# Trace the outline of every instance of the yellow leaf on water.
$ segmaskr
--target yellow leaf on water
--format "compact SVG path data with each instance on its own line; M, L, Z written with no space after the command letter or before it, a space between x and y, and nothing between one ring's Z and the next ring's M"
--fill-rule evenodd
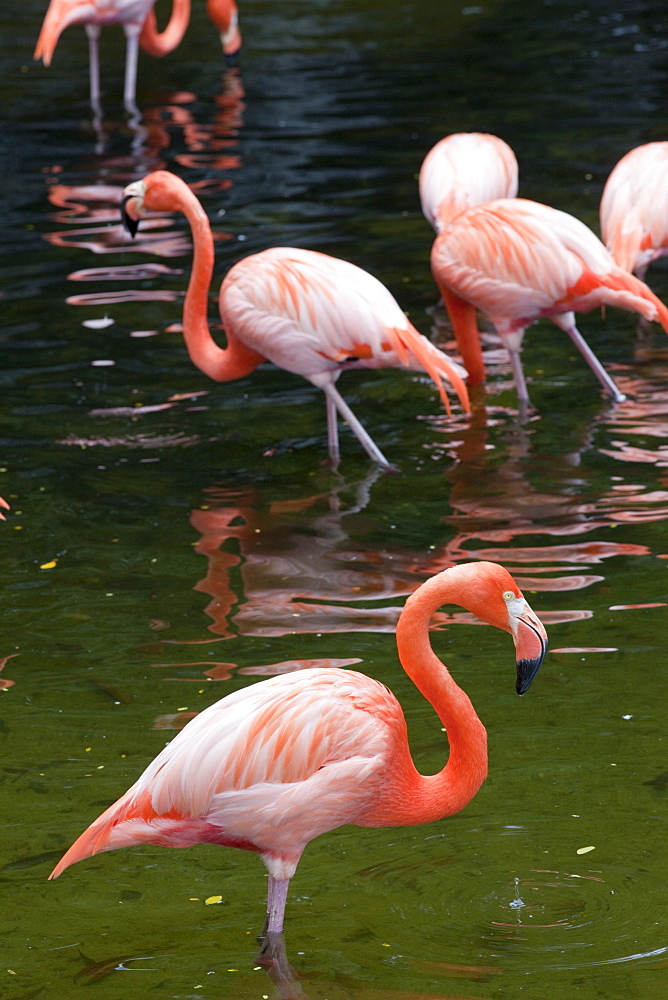
M205 899L205 904L210 905L220 903L222 902L222 895L214 895Z
M53 560L51 561L43 564L38 568L43 569L50 569L54 568L57 564L57 560Z
M579 855L582 855L590 852L594 850L595 850L595 846L591 845L592 846L588 846L577 849L576 853Z

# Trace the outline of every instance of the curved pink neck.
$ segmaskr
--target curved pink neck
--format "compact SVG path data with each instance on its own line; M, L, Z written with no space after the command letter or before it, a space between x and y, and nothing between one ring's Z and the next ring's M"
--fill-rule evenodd
M180 43L188 26L190 18L190 0L174 0L171 17L163 32L158 32L156 15L153 6L147 16L140 35L139 42L142 49L152 55L158 57L164 56L174 50Z
M233 336L230 330L226 331L227 347L223 349L216 344L211 335L207 316L209 295L214 263L214 249L213 238L207 216L199 202L189 189L180 190L177 207L183 212L190 224L193 236L194 252L192 269L183 309L183 330L185 343L191 360L201 371L216 381L227 381L242 377L253 371L265 358Z
M461 586L456 586L458 576L445 573L432 578L408 599L399 620L396 636L399 656L404 669L424 696L433 706L446 730L450 748L447 764L439 773L429 776L421 775L414 766L405 734L401 743L397 744L393 768L379 802L365 819L369 826L412 825L433 821L458 812L473 798L487 776L487 734L468 696L456 683L445 666L433 652L429 639L429 623L435 611L445 603L461 604Z

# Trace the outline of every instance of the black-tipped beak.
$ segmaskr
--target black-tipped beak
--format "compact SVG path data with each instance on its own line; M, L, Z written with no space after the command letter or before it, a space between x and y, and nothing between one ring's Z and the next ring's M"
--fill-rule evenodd
M517 675L516 680L516 693L521 696L526 693L533 681L542 663L548 648L547 640L538 635L540 643L541 651L536 657L529 659L521 659L516 662Z
M127 195L123 198L121 207L122 221L124 226L131 236L133 239L138 231L139 220L130 216L127 210L127 203L137 196L133 195Z

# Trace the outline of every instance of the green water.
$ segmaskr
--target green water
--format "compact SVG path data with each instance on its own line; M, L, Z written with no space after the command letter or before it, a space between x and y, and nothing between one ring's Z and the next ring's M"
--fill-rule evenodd
M181 241L173 257L126 249L117 222L117 194L128 181L164 165L197 186L218 238L216 285L238 257L278 243L322 249L366 267L388 284L420 330L446 340L428 264L431 233L419 210L416 173L431 144L450 131L478 129L500 133L518 152L521 193L575 213L596 229L598 200L608 170L634 144L664 137L666 16L659 4L496 3L462 8L450 3L245 1L241 9L245 46L240 70L225 75L201 3L183 47L163 61L139 58L140 123L128 123L119 103L123 40L113 28L103 34L104 118L95 130L87 104L87 54L82 30L67 29L49 71L30 60L45 4L30 0L2 12L5 129L0 137L3 170L0 492L13 506L0 530L2 615L0 690L3 942L0 997L273 997L506 1000L659 1000L668 994L665 825L668 779L664 746L666 621L668 356L661 331L639 335L634 317L614 310L582 317L581 329L630 399L611 409L562 333L543 322L527 333L524 361L537 416L520 427L506 365L491 364L489 397L473 417L446 417L425 378L387 371L343 374L340 389L401 474L378 476L345 430L340 474L327 470L324 402L316 389L267 365L246 379L217 387L192 367L175 331L191 252L182 220L168 227ZM548 628L552 651L527 697L515 698L512 642L503 633L457 621L433 633L434 646L469 693L490 733L490 779L464 813L415 830L337 830L307 847L287 903L286 944L294 983L277 985L255 960L267 889L263 866L246 852L200 847L179 853L149 847L101 855L45 881L64 849L174 736L169 716L198 710L289 660L360 660L358 668L390 685L405 706L415 760L425 773L441 767L448 748L439 724L396 662L393 627L405 597L429 574L480 552L509 566ZM171 271L124 279L113 268L159 263ZM659 264L648 275L656 294L668 297L667 269ZM109 299L128 288L146 293L142 302ZM70 278L89 268L112 268L87 282Z

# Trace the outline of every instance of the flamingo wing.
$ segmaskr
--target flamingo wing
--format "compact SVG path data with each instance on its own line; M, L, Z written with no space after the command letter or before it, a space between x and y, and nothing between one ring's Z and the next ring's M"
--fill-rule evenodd
M397 734L405 736L405 718L395 698L382 684L352 670L316 668L276 677L233 693L196 716L149 765L137 782L81 835L52 873L53 878L74 862L106 850L143 843L182 848L202 841L240 847L291 860L295 866L305 844L321 833L353 820L380 794L382 775Z

